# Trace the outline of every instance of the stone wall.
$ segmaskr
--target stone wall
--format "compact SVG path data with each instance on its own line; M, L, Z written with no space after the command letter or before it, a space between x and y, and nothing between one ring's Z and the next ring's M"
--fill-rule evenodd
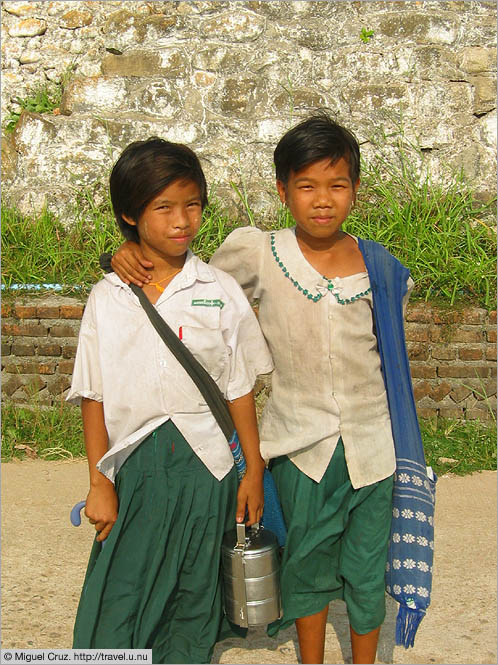
M58 110L52 114L24 113L14 133L2 143L3 199L28 213L47 204L70 220L76 191L87 185L97 197L102 193L111 164L130 141L156 135L190 144L201 155L209 181L218 183L218 194L227 201L235 196L228 183L245 181L251 206L261 214L274 204L272 154L276 141L291 125L317 107L326 107L357 134L368 158L376 152L374 136L394 145L401 131L422 148L422 158L438 178L444 179L447 167L463 169L476 192L486 199L495 192L496 136L496 2L408 2L299 1L295 2L170 2L58 1L33 2L5 0L2 4L2 112L16 109L16 97L24 97L34 85L59 79L69 66L75 69ZM361 40L362 28L374 34Z
M416 303L408 306L406 321L406 335L416 400L419 416L426 418L436 415L447 417L485 420L490 418L491 410L496 411L496 311L491 312L478 308L469 308L461 310L442 310L423 303ZM80 321L84 306L80 300L52 296L48 298L27 298L11 304L2 303L2 396L19 404L36 400L45 405L61 404L70 385ZM265 389L266 382L260 381L258 390Z

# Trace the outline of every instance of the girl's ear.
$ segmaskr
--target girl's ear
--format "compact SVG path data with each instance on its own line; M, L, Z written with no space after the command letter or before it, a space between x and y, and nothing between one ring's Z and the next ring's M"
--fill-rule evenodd
M130 217L123 214L121 216L123 220L130 225L135 226L137 226L137 222L135 221Z
M283 182L277 179L276 183L276 187L282 204L286 205L286 188Z

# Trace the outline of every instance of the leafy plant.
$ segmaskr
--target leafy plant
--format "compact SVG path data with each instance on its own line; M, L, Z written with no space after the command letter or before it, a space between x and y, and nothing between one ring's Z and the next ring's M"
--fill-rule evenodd
M75 67L72 65L67 68L58 81L47 81L39 84L28 91L25 97L17 97L16 102L20 109L15 111L12 110L7 117L5 127L6 133L11 133L15 128L23 110L38 113L51 113L58 109L60 105L64 89L71 77Z
M360 38L363 43L369 43L370 40L374 34L374 30L368 30L364 27L363 27L360 33Z

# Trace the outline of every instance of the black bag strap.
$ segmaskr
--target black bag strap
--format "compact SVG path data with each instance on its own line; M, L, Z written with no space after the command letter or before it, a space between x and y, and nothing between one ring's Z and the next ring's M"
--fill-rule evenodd
M141 288L134 284L130 284L131 290L135 293L153 326L177 360L184 368L200 391L227 440L231 439L235 428L224 397L215 381L184 344L179 339L149 300ZM113 271L110 264L112 256L108 254L101 254L99 261L104 271L109 272Z

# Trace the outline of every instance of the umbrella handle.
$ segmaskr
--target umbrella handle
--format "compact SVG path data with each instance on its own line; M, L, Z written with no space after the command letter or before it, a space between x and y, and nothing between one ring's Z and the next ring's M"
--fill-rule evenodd
M86 501L81 501L76 503L72 509L70 513L70 520L73 526L80 526L81 522L81 518L80 511L86 506ZM105 544L105 540L101 541L102 549Z
M80 501L73 507L70 513L70 521L73 526L80 526L81 522L81 518L80 511L86 506L86 501Z

